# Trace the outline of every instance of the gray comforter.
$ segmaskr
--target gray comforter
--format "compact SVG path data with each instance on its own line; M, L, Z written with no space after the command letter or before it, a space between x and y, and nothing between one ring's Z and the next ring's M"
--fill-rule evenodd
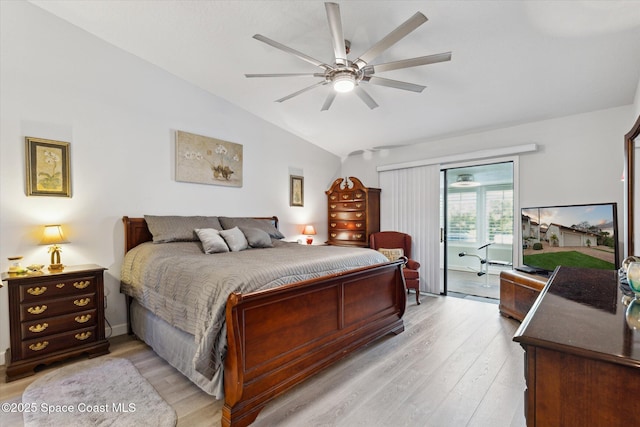
M368 249L327 246L310 246L274 240L274 248L252 249L239 252L204 254L199 242L180 242L157 244L148 242L134 248L126 254L121 271L121 291L137 300L140 304L173 326L194 335L197 347L194 363L195 369L209 379L222 366L226 350L225 310L227 298L231 293L237 291L245 293L279 286L365 266L387 262L386 257L376 251Z

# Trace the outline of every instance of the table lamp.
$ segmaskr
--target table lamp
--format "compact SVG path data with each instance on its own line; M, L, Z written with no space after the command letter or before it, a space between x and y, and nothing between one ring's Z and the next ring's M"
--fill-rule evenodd
M60 271L64 269L64 267L60 259L60 255L61 249L58 245L62 243L69 243L65 238L62 231L61 225L45 225L44 230L43 237L40 243L42 245L52 245L49 249L49 253L51 253L51 263L48 267L50 271Z
M313 225L306 225L303 230L302 234L307 235L306 244L311 245L314 239L310 236L316 235L316 233L315 229Z

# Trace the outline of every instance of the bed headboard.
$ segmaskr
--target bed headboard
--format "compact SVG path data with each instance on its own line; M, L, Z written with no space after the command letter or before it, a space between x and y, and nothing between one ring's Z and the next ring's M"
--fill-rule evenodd
M126 216L123 216L123 220L125 231L125 253L140 244L148 241L152 241L152 235L149 230L146 221L144 217L140 218L134 218ZM251 217L255 219L271 220L274 226L278 229L278 218L276 215L271 217Z

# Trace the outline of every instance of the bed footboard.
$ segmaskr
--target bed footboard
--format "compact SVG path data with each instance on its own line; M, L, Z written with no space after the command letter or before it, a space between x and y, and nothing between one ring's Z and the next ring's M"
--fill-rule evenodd
M255 420L260 410L272 399L355 350L389 333L397 334L405 330L402 318L405 310L406 292L401 267L403 262L397 261L324 277L269 290L245 294L234 293L229 297L226 310L228 349L225 362L225 403L222 415L222 426L248 426Z

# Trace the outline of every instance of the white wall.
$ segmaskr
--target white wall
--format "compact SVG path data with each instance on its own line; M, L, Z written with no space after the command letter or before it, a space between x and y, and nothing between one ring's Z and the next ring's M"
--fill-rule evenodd
M377 180L377 166L400 163L496 148L538 143L538 151L521 155L519 165L519 206L560 205L603 202L617 202L618 209L620 241L622 242L624 206L623 202L624 190L621 180L624 162L624 136L634 122L633 105L548 120L439 140L419 143L410 146L343 158L342 175L356 176L365 180L375 187Z
M62 261L67 264L96 263L108 268L105 279L108 296L107 318L119 334L123 332L126 321L123 296L119 292L119 276L124 240L121 217L157 214L251 216L278 215L281 221L281 229L288 238L297 239L304 223L316 224L318 242L326 240L326 190L339 174L341 163L339 158L263 121L248 113L108 44L28 3L2 1L0 13L0 94L0 271L7 271L9 256L24 255L23 265L35 263L49 264L47 247L38 245L42 224L62 223L71 243L63 246ZM174 130L181 130L244 144L244 187L236 188L176 182L174 178ZM73 196L69 198L25 196L24 136L29 136L70 142L72 185ZM305 175L305 208L289 207L289 172ZM0 290L0 350L9 347L7 291L5 287Z
M634 113L635 111L634 117L637 118L640 114L640 80L639 78L638 84L635 95L634 102L633 107L634 105Z

